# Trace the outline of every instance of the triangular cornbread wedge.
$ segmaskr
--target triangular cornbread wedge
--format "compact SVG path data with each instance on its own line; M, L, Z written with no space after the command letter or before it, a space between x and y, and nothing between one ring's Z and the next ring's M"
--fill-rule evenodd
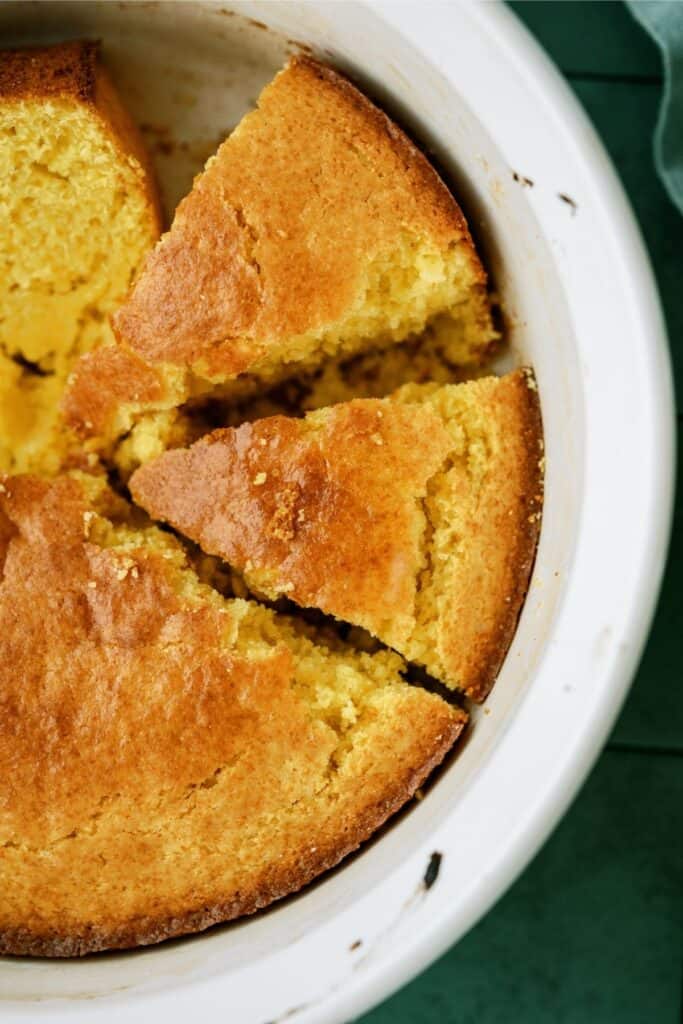
M134 499L154 517L166 521L244 574L249 586L271 597L283 596L362 627L448 685L480 700L488 693L511 639L525 594L539 530L542 502L542 434L535 379L524 369L500 378L491 377L445 387L408 385L390 399L350 401L298 418L276 416L213 432L189 448L170 451L137 470L129 483Z
M0 470L55 472L64 458L68 439L58 425L59 402L72 364L82 354L112 338L107 317L124 297L143 260L161 232L157 200L148 160L134 125L123 108L98 57L98 45L87 41L0 53L0 327Z
M459 206L431 166L405 135L341 75L309 58L294 58L262 93L255 111L247 115L208 163L177 210L172 227L151 254L128 299L114 317L114 330L134 385L128 397L118 392L105 402L112 382L110 356L95 354L78 366L65 407L69 420L86 436L108 438L124 434L145 410L167 408L206 394L238 395L292 375L329 357L392 344L425 331L437 336L445 355L454 363L480 362L494 338L483 270Z
M410 797L460 734L467 715L433 695L400 681L401 660L393 653L358 654L331 638L326 646L303 627L254 604L221 598L189 569L181 546L90 476L59 477L52 482L23 475L0 482L0 904L0 953L65 956L155 942L254 911L293 891L353 850Z

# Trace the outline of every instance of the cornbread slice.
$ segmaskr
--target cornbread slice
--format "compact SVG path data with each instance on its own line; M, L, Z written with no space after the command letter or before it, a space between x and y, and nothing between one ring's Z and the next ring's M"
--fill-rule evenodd
M123 435L146 409L169 409L187 400L218 393L232 397L291 376L330 357L387 346L428 331L454 363L479 363L494 339L484 273L460 209L432 167L405 135L342 76L309 58L294 58L263 92L257 106L220 147L177 210L171 230L160 240L127 300L113 317L115 334L135 383L127 399L119 393L93 403L93 393L107 396L111 380L110 356L96 352L78 367L66 403L67 417L84 435L107 438Z
M76 474L51 481L30 476L4 477L0 486L0 909L0 953L65 956L155 942L251 912L295 890L353 850L410 797L462 731L466 715L435 696L400 681L401 661L395 654L359 655L335 641L323 647L307 629L254 604L221 598L188 568L182 548L92 477Z
M442 681L480 701L489 691L513 634L526 590L538 536L542 501L542 433L535 380L528 369L499 378L490 377L454 386L407 385L389 400L354 400L294 419L277 416L214 432L187 449L171 450L137 470L129 483L134 500L153 516L166 521L242 573L251 588L270 597L284 596L362 627Z
M99 60L97 44L83 41L0 53L0 207L3 216L0 237L0 469L54 471L63 459L68 439L58 425L59 402L70 367L79 355L113 338L106 318L129 290L132 279L160 233L158 206L150 170L140 139Z

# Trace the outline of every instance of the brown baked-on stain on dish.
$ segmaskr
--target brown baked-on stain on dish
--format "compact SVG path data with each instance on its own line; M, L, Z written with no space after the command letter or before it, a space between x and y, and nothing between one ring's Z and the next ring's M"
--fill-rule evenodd
M578 209L578 205L576 201L570 196L565 193L561 192L557 194L559 199L570 208L571 216L576 216Z
M480 363L496 337L490 315L485 274L456 201L427 160L398 127L340 74L307 57L296 57L262 93L256 110L247 115L215 154L177 209L171 230L161 239L113 322L118 342L171 378L166 405L219 388L256 387L288 377L329 357L392 344L428 329L440 337L453 362ZM76 387L69 406L70 421L94 422ZM107 391L107 372L94 359L89 370Z
M438 851L434 851L430 856L423 878L423 886L426 892L433 887L439 876L443 859L443 854Z
M512 174L514 181L526 187L534 187L535 183L532 179L526 176L515 171L513 171Z
M467 716L438 698L400 681L401 660L389 652L362 656L340 643L321 646L312 631L257 605L224 600L198 582L179 545L96 480L79 474L50 482L29 476L5 477L0 485L0 542L5 558L0 588L0 776L0 953L65 956L156 942L252 912L297 889L352 851L408 800L460 734Z
M535 379L526 369L500 378L490 377L458 385L407 385L389 399L344 402L297 419L276 416L213 432L186 449L171 450L137 470L129 482L135 502L241 572L252 589L273 599L283 597L362 627L443 682L480 701L489 692L512 637L525 594L536 547L542 507L542 433Z

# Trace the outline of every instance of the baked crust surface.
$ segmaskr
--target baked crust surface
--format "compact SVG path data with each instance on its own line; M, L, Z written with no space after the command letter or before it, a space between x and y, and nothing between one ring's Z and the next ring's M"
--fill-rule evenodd
M199 582L182 547L92 476L76 473L50 480L27 475L0 478L0 954L68 956L155 943L255 911L297 890L354 850L408 800L461 734L468 715L430 692L403 683L404 662L389 650L368 655L254 603L225 599ZM489 691L511 639L525 594L538 536L542 493L540 413L532 375L523 372L454 388L408 386L389 399L352 401L298 420L276 417L216 433L139 470L130 485L138 502L241 570L257 586L365 627L443 681L480 701ZM325 339L311 354L316 366L340 341L329 325L347 322L364 294L366 268L386 266L373 285L382 296L397 273L388 257L403 244L428 279L437 273L432 258L460 253L469 320L461 348L475 361L494 337L481 265L458 205L427 160L397 127L342 76L308 58L295 58L265 91L258 104L209 162L114 320L118 343L87 351L77 362L63 405L65 420L85 437L121 438L145 410L173 410L211 384L261 372L272 357L296 366L309 337ZM143 195L144 235L160 231L159 206L146 150L98 58L97 43L77 42L0 54L0 104L91 112L115 148L113 167L131 169Z
M408 386L393 400L357 400L314 413L301 420L277 416L214 432L188 448L170 451L136 471L129 484L137 503L243 573L249 584L273 597L281 595L367 629L410 660L418 661L438 678L480 700L488 693L509 645L524 598L539 531L542 502L542 433L535 381L528 370L441 389Z
M340 320L356 299L359 275L374 255L391 248L404 230L429 237L440 249L467 239L475 275L485 279L459 207L428 161L393 123L339 74L307 58L297 58L263 91L256 111L248 115L220 148L176 211L173 227L150 256L142 276L113 320L117 337L149 361L191 366L202 360L208 373L232 376L252 368L278 342Z
M429 479L438 471L449 451L449 437L436 413L424 406L402 406L381 400L355 400L300 419L276 416L211 433L188 449L175 449L139 469L129 481L134 500L157 519L165 520L197 542L206 553L218 555L240 571L261 591L285 595L302 606L311 606L380 635L390 629L394 640L409 635L415 609L417 579L424 562L422 543L426 522L421 507Z
M395 656L366 657L353 668L346 658L286 631L270 613L250 611L244 602L224 602L208 590L194 593L178 546L153 534L130 543L101 539L114 530L124 504L103 490L93 503L84 493L94 485L63 477L51 483L31 477L5 477L0 495L0 790L0 953L64 956L154 942L253 911L298 888L353 850L407 799L454 742L467 716L434 696L400 682ZM327 666L340 663L357 676L340 721L321 712L312 697Z
M405 657L421 660L434 675L464 690L473 700L483 701L492 688L513 638L527 592L541 528L544 486L544 452L541 410L535 377L529 369L520 369L501 378L489 377L433 392L427 401L463 427L464 442L444 475L442 493L427 500L435 536L442 535L441 548L431 540L436 556L427 599L423 603L423 620L431 621L431 603L440 602L436 628L426 630L427 648L416 642L424 626L420 622L412 643L405 650ZM420 385L408 385L401 394L408 402L421 393ZM464 407L445 410L450 397L460 394ZM452 510L459 510L454 522L439 509L440 499ZM452 543L454 549L452 559L437 558Z

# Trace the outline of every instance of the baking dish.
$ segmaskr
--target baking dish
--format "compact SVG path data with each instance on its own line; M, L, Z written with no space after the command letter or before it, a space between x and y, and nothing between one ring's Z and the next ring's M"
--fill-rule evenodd
M110 1020L122 1012L132 1022L163 1013L170 1022L196 1014L207 1020L332 1022L350 1020L406 981L473 925L511 883L559 819L595 759L624 698L649 626L665 556L672 496L673 400L665 334L654 281L630 210L604 151L565 83L509 11L499 4L159 3L60 3L4 3L0 8L2 45L87 36L103 39L105 58L155 154L167 208L171 210L208 154L248 107L289 53L308 49L354 76L433 155L462 203L500 297L511 345L501 367L528 361L536 370L546 435L546 501L540 547L527 602L496 688L477 718L467 742L440 772L426 794L359 854L303 893L260 915L197 937L127 954L98 955L78 962L0 961L0 1011L5 1019Z

